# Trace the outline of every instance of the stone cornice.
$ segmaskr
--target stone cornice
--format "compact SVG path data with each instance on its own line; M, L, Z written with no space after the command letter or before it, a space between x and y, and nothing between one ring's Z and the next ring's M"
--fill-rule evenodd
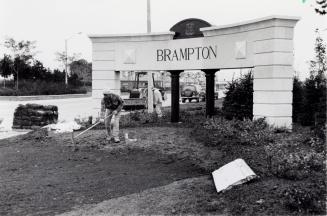
M300 20L300 17L274 15L273 15L261 18L231 24L225 25L208 27L199 29L203 32L203 33L205 37L208 36L224 35L244 32L273 27L281 27L292 28L295 26L296 22Z
M107 42L127 42L134 41L132 42L143 41L157 41L168 40L172 40L175 33L170 31L168 32L146 33L126 34L91 34L87 36L94 42L96 43Z

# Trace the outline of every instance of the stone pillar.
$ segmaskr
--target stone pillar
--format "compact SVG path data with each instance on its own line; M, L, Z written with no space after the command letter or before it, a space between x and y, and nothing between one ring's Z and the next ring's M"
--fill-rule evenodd
M172 71L167 71L171 73L171 122L179 122L179 77L181 72L184 72L180 70L174 70Z
M253 114L255 118L265 117L268 123L276 127L285 127L292 130L292 101L293 79L293 28L295 24L295 21L289 20L282 23L277 22L281 27L272 28L273 34L263 34L258 36L257 40L254 41L254 70L253 75L254 79L253 88Z
M207 69L201 71L205 72L206 78L206 117L211 117L214 115L215 111L215 97L214 93L215 87L215 74L218 69Z

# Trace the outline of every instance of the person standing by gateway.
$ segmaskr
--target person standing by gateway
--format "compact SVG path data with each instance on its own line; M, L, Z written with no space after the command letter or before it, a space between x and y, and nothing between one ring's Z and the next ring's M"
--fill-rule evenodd
M152 88L153 94L153 105L155 109L155 111L158 117L161 118L162 116L162 111L161 111L163 99L162 92L161 94L160 90L154 87Z
M116 144L120 142L119 135L119 127L120 113L122 109L124 102L122 98L118 95L114 93L110 90L107 89L103 91L104 98L101 101L101 108L100 121L105 123L105 127L107 135L107 140L109 141L113 140Z

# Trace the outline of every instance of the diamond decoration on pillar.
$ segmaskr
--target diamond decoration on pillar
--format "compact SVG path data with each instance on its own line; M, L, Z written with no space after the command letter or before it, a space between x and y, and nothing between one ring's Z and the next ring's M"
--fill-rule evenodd
M246 57L246 41L237 41L235 44L235 58L238 59L245 59Z
M124 50L124 52L123 56L124 62L123 60L124 64L135 64L136 62L136 56L135 52L136 53L135 49L126 49L128 50Z

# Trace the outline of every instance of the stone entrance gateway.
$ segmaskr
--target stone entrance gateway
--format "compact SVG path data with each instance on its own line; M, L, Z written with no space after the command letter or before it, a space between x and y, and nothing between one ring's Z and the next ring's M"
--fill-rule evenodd
M224 26L212 26L203 20L195 19L186 19L173 26L169 32L157 33L113 35L89 35L93 45L92 92L92 97L96 114L100 108L100 103L103 89L108 87L119 93L120 89L120 71L132 71L136 70L149 71L169 71L171 75L172 99L171 103L172 117L171 122L179 122L179 74L185 70L202 70L206 75L206 91L207 97L206 104L207 116L213 115L214 109L214 81L215 73L221 69L253 68L254 81L253 110L254 118L266 117L267 121L274 126L292 128L292 120L293 42L294 27L299 19L298 17L272 16L263 18Z

